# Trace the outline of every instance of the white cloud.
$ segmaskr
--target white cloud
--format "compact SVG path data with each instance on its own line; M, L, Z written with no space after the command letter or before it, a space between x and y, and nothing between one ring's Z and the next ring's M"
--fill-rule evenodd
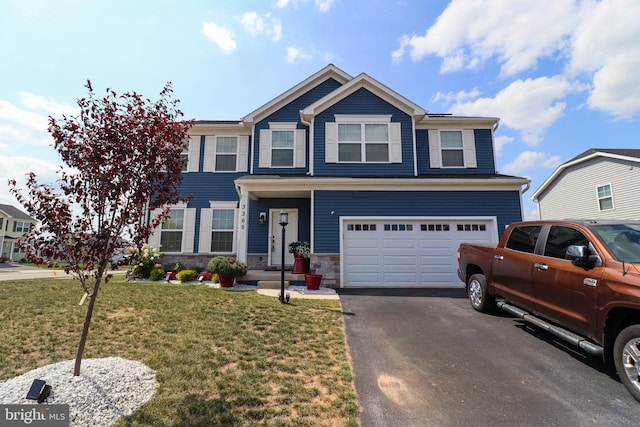
M312 55L311 55L300 48L292 46L288 46L286 51L287 51L285 59L287 63L291 64L312 59Z
M21 98L22 104L34 110L43 110L45 111L54 117L59 117L63 115L72 116L79 114L79 108L68 104L60 103L54 100L45 98L45 97L25 92L21 92Z
M508 76L535 66L539 58L552 55L568 43L570 33L577 23L577 11L574 2L551 0L531 0L515 2L505 2L501 0L476 1L472 0L453 0L432 26L421 36L415 35L405 35L399 38L399 48L391 54L395 60L399 60L408 52L412 60L417 61L428 55L435 55L441 57L443 61L441 71L445 72L476 68L494 56L502 66L501 74Z
M6 185L9 179L16 179L18 188L24 189L26 181L26 173L33 171L37 176L38 182L42 183L53 184L58 178L56 171L60 169L60 165L46 160L22 156L0 156L0 162L3 166L0 173L0 182L4 183L0 187L0 203L12 204L18 208L18 203L14 196L9 192L9 186ZM26 191L22 193L26 196Z
M457 103L466 101L470 99L474 99L478 97L481 93L476 89L469 91L462 91L445 93L439 92L432 98L434 102L441 102L449 104L454 102Z
M22 109L6 101L0 100L0 143L8 148L12 146L16 143L28 143L47 144L52 141L47 132L48 124L48 118L40 114Z
M219 26L212 22L203 22L202 25L204 35L212 42L218 46L224 53L232 53L236 48L236 43L234 40L234 33L230 29L220 26Z
M268 14L263 17L256 12L246 12L241 16L240 21L246 31L251 35L255 37L263 33L271 37L273 41L278 41L282 35L282 26L280 22L272 20L270 15Z
M545 131L557 120L562 116L566 107L566 102L559 101L569 94L582 89L582 87L573 83L561 76L543 77L535 79L517 80L496 94L495 98L481 98L471 101L455 103L450 110L457 114L474 116L482 116L486 115L500 117L503 125L520 132L523 140L530 146L535 146L540 142Z
M523 171L542 168L549 169L556 169L562 162L559 156L553 156L548 153L532 151L524 151L515 159L502 168L502 173L521 175Z
M539 218L539 213L537 207L535 208L525 208L524 211L523 220L538 220Z
M313 0L314 5L319 11L323 12L327 12L334 4L335 0ZM299 3L307 3L312 0L277 0L274 7L282 8L286 7L290 5L296 5Z
M587 2L580 17L580 24L575 32L572 44L572 53L569 70L574 73L593 73L593 89L588 100L589 107L606 111L619 118L629 118L640 112L640 97L637 90L632 90L640 87L640 50L637 45L640 38L640 25L636 22L640 12L640 2L633 0L606 0L599 2Z
M500 136L495 136L494 139L494 146L495 152L497 156L500 156L503 148L504 146L513 142L515 138L511 137L502 135Z

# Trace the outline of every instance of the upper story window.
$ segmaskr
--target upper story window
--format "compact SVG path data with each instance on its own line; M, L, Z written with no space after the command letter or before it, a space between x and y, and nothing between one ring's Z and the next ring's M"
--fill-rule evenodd
M248 153L249 137L244 135L205 135L204 149L203 172L246 172L248 169Z
M184 225L184 219L185 209L171 209L169 218L162 224L160 238L160 243L162 252L182 252L182 240Z
M188 172L189 168L189 144L190 143L186 142L183 147L183 149L180 155L180 159L182 166L182 172Z
M15 221L14 224L13 231L16 232L28 232L30 229L30 223L25 221Z
M476 168L477 164L474 131L466 129L462 130L453 129L437 130L428 130L430 166L432 168Z
M216 136L214 171L236 171L238 144L238 138L235 136Z
M269 129L260 129L259 167L266 168L297 168L306 166L306 130L297 128L297 122L269 122Z
M367 116L335 115L335 122L326 122L325 127L325 162L330 163L402 163L401 134L401 123L391 122L391 115L373 115Z
M599 208L600 211L614 209L613 201L611 184L605 184L607 185L597 186L597 193Z

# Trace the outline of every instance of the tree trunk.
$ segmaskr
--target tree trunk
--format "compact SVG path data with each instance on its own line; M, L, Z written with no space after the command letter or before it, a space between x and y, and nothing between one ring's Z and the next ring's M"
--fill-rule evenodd
M100 283L100 279L98 279L95 286L89 302L80 341L78 346L74 369L74 376L80 376L80 371L81 363L86 341L88 334L93 311Z

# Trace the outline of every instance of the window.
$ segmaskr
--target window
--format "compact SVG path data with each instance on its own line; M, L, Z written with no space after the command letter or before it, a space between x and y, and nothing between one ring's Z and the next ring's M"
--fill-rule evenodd
M384 123L338 123L338 162L389 162L389 131L388 124Z
M162 225L161 230L160 243L162 252L182 252L182 239L184 223L184 209L171 209L170 216Z
M259 152L259 167L264 168L304 168L306 165L306 129L297 129L298 123L294 122L269 122L269 129L260 129Z
M600 211L613 209L613 202L611 184L605 184L607 185L597 186L597 193L599 208Z
M272 130L271 151L271 167L294 167L294 130Z
M212 212L211 239L211 252L233 252L235 211L234 209L213 209Z
M464 167L464 150L462 132L460 131L441 131L440 133L441 143L442 167Z
M3 225L4 218L0 218L0 230L2 230L2 228L4 224Z
M180 155L180 159L182 164L182 172L188 172L189 168L189 145L190 147L189 139L187 139L183 145L183 149Z
M484 224L457 224L457 231L486 231L486 225Z
M364 223L366 224L348 224L347 226L347 230L350 231L376 231L376 224L368 224Z
M216 138L215 151L215 164L214 169L216 172L223 171L236 171L238 140L236 136L219 136Z
M542 226L521 226L513 229L507 242L506 247L513 250L530 253L534 253L537 240Z
M404 224L400 223L400 224L395 223L392 223L388 224L384 224L384 231L413 231L413 225L411 224Z
M557 226L552 226L549 232L545 246L544 255L555 258L564 259L566 248L571 245L589 246L589 240L579 231L569 227Z
M30 229L30 223L25 221L15 221L14 224L14 232L28 232Z

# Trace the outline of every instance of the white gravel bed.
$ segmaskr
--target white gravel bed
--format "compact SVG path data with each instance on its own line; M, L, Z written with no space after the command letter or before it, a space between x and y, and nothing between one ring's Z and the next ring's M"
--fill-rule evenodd
M39 404L35 401L25 399L26 395L34 379L42 379L52 387L50 397L42 404L69 404L70 426L110 426L122 417L132 413L155 394L158 386L154 371L142 363L118 357L110 357L98 359L83 359L81 366L81 376L73 377L74 359L41 367L6 381L0 381L0 404Z

